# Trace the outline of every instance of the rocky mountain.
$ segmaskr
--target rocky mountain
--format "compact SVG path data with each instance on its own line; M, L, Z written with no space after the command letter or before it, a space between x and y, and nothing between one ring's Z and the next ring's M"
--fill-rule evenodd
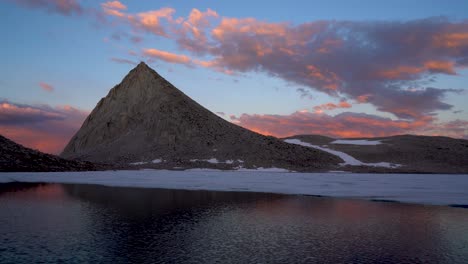
M347 166L346 170L357 172L389 172L424 173L468 173L468 140L436 136L401 135L388 137L366 138L357 138L349 139L348 144L342 144L347 142L341 140L338 145L336 139L323 136L315 135L300 135L290 137L315 145L346 153L363 162L370 163L387 162L402 165L397 168L388 169L382 168L373 168L358 166ZM358 143L363 140L365 144ZM367 141L372 144L366 144Z
M322 151L286 143L279 139L258 134L231 123L214 114L187 96L142 62L125 77L122 82L111 89L107 96L100 101L65 148L61 156L65 158L124 165L135 164L159 168L164 167L213 167L221 168L244 167L248 168L263 167L278 167L304 171L317 171L333 169L341 162L340 158Z
M46 171L84 171L102 169L98 166L89 162L84 162L67 160L53 155L47 154L24 147L0 135L0 172L16 172L21 171L25 172Z

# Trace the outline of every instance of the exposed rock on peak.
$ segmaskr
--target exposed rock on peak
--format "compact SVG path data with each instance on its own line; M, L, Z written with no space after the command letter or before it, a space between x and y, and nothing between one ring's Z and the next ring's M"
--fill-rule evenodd
M203 107L176 88L143 62L141 62L124 78L122 82L111 89L106 97L102 99L84 122L82 126L63 151L62 157L86 160L97 162L125 164L158 159L168 162L194 164L193 160L208 160L214 158L222 162L233 159L232 166L280 167L309 170L327 169L342 161L339 158L321 151L288 144L272 137L263 136L226 121Z

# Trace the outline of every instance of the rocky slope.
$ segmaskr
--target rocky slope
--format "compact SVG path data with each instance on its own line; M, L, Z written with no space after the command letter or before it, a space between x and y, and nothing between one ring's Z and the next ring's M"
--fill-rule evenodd
M134 163L158 168L175 167L215 167L222 168L245 167L278 167L303 171L319 171L333 169L342 161L335 156L325 152L300 146L288 144L276 138L263 136L226 121L203 107L176 88L144 63L141 63L127 75L120 84L111 89L107 96L100 101L68 144L61 155L65 158L117 164L123 166Z
M103 168L88 162L71 161L53 155L47 154L24 147L0 135L0 172L17 172L54 171L84 171L100 169Z
M361 161L370 163L387 162L403 165L396 169L385 169L362 167L356 167L348 166L346 170L358 172L367 172L371 171L382 172L404 172L427 173L468 173L468 140L445 137L402 135L388 137L368 138L358 138L373 141L378 141L382 144L371 145L337 144L332 143L336 139L315 135L298 135L289 138L296 138L302 141L340 151L350 155Z

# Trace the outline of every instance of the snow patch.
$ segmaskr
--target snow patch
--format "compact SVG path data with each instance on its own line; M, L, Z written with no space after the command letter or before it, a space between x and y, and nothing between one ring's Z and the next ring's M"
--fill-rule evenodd
M215 158L210 158L212 159L190 159L190 162L195 162L199 161L206 162L213 164L232 164L236 161L234 160L219 161L219 160ZM239 159L237 160L240 164L241 163L245 162Z
M304 142L299 139L286 139L285 142L292 144L294 144L317 149L324 151L339 157L345 162L340 164L340 165L344 166L348 165L355 166L368 166L379 167L392 168L396 168L402 166L399 164L395 164L386 162L372 163L366 163L362 162L347 154L343 152L334 150L328 148L322 147L305 142Z
M135 165L133 166L139 165L143 165L149 163L147 162L132 162L134 163L129 163L129 165Z
M209 168L194 168L190 169L183 170L185 171L198 171L213 172L222 172L222 170Z
M383 143L379 140L345 140L339 139L341 140L336 140L332 142L329 143L334 144L342 144L359 145L378 145Z
M164 161L161 159L156 159L152 160L152 163L159 164L157 163L161 163Z
M294 172L287 169L274 167L268 168L259 167L254 169L251 169L245 168L242 166L238 166L240 167L235 168L235 171L246 172L269 172L276 173L281 172L279 173Z
M215 158L211 158L211 159L206 160L207 162L213 164L218 164L222 162L220 162Z
M38 182L84 184L96 184L110 186L196 190L268 192L272 193L331 196L349 198L356 198L372 200L391 200L403 202L444 205L457 204L468 204L468 175L432 174L363 174L341 173L268 173L256 171L210 171L199 169L190 171L148 170L126 171L69 172L11 173L0 173L0 183L17 182Z

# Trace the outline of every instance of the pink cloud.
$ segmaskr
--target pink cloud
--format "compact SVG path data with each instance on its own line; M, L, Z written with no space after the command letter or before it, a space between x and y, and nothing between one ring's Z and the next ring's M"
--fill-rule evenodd
M39 82L39 86L45 91L49 92L53 92L54 91L54 87L51 85L47 83L43 82Z
M119 1L112 1L101 4L102 10L106 15L117 18L121 22L125 23L131 26L134 30L146 32L160 36L168 37L163 20L173 23L174 21L172 16L175 12L175 9L166 7L157 10L153 10L132 14L124 12L128 8Z
M171 63L190 65L191 61L192 61L188 56L172 53L165 51L154 49L144 49L143 51L143 55L153 58L165 61Z
M314 109L316 113L321 113L327 110L332 110L340 108L351 108L352 106L351 104L346 101L341 101L337 104L331 103L327 103L316 106L312 109Z
M103 9L123 10L125 10L128 8L125 5L118 1L109 1L107 2L101 4L101 5Z
M78 1L74 0L13 0L20 5L31 8L44 9L48 10L50 12L59 13L63 15L80 15L84 12L84 8L80 5Z
M52 107L45 105L30 105L13 103L8 101L0 101L0 134L9 138L25 146L48 153L59 154L70 139L79 128L89 112L78 109L68 105Z
M204 12L194 8L187 18L173 19L174 9L166 9L166 13L158 10L126 15L141 18L134 21L127 19L133 27L143 27L148 32L176 40L180 48L203 58L191 59L193 64L229 74L257 71L261 71L299 85L313 91L320 91L336 97L372 104L380 111L392 113L398 118L415 119L440 111L452 109L452 105L442 101L446 94L459 91L452 89L436 89L427 85L427 79L438 74L456 75L458 67L468 67L468 60L464 59L468 54L468 26L467 22L450 22L442 18L435 18L402 22L362 22L336 21L317 21L294 25L287 23L272 23L258 20L254 18L237 18L221 17L215 11L208 9ZM160 24L160 17L166 18L167 25ZM175 63L188 63L181 60L170 59ZM144 14L158 14L150 15L151 19L144 19ZM408 89L409 85L418 89ZM157 30L151 30L154 25Z
M326 114L321 114L304 111L298 111L288 115L275 115L243 114L239 117L231 116L231 120L235 123L246 128L262 134L283 137L306 134L317 134L340 138L343 137L378 137L412 133L416 134L433 135L444 135L459 138L468 138L468 122L459 120L446 123L436 123L434 117L426 117L412 121L398 120L360 113L345 112L334 116Z

